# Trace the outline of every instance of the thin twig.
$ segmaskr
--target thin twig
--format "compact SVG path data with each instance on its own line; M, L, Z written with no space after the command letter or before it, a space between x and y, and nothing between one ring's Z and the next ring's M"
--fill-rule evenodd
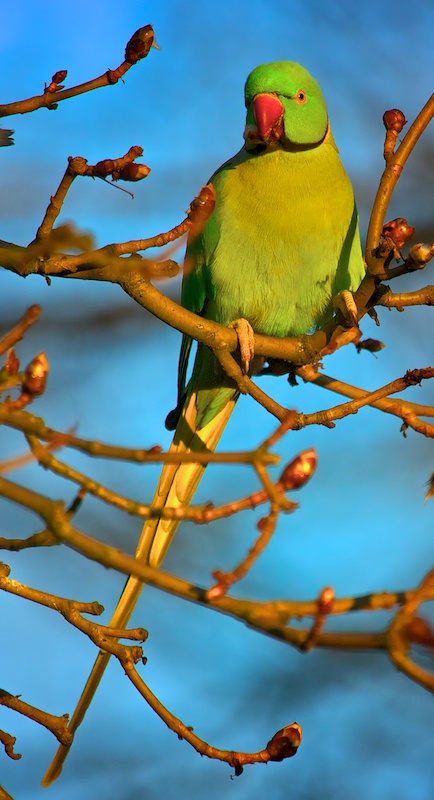
M307 370L302 369L297 371L300 376L305 381L342 395L360 400L366 398L369 392L365 390L311 369ZM434 407L419 404L398 398L394 399L383 398L375 400L368 404L373 407L390 414L404 418L406 414L412 414L423 416L434 417Z
M332 421L343 418L351 414L357 413L362 407L370 405L375 406L379 400L390 395L404 390L410 386L417 385L424 379L429 379L434 377L434 368L429 367L417 370L409 370L404 376L393 381L378 389L371 392L367 392L364 396L358 398L323 411L314 412L310 414L299 414L294 422L294 429L298 430L308 425L315 424L322 424L329 425ZM410 414L402 414L402 418L407 422L410 418ZM424 435L432 435L427 433ZM415 430L417 429L413 424Z
M9 580L9 566L0 562L0 589L7 592L56 611L62 615L69 623L89 637L96 646L119 657L124 655L124 645L120 645L115 640L119 638L142 642L147 639L147 633L142 627L128 630L116 630L107 626L87 620L81 615L86 614L97 616L103 613L104 607L96 601L89 603L83 603L41 591L23 584L15 580ZM141 648L133 648L136 654L140 651L141 658Z
M21 319L13 329L0 340L0 355L6 352L22 339L29 327L35 323L39 319L41 312L41 307L37 305L31 305L26 311Z
M0 117L29 113L41 108L56 109L59 102L102 87L113 85L118 82L132 66L147 55L154 42L154 34L151 26L147 25L137 31L133 36L127 46L126 55L126 60L119 65L115 70L108 70L100 76L84 83L67 89L51 92L46 89L42 95L33 97L20 101L0 105ZM128 45L142 32L143 40L147 37L146 45L138 58L128 60Z
M244 578L268 545L275 531L279 513L279 507L272 502L269 514L264 518L260 520L257 526L260 532L259 536L239 565L229 572L224 573L220 570L213 570L212 576L217 582L214 586L207 590L206 595L206 599L213 599L223 596L235 582L237 582Z
M72 743L72 737L67 728L67 723L69 718L68 713L60 717L52 715L23 701L18 697L12 695L4 690L0 689L0 704L9 708L25 716L46 728L54 735L61 744L68 746Z
M398 293L388 292L382 295L375 304L389 308L397 308L399 309L404 307L426 305L430 306L434 305L434 285L429 285L415 291L404 293Z
M140 676L131 661L124 661L122 665L128 678L150 706L173 732L177 734L178 738L186 741L202 756L226 762L236 770L235 775L241 774L243 767L248 764L261 763L267 763L271 760L278 760L295 755L301 740L301 728L295 723L275 735L264 750L254 753L248 753L219 749L208 744L194 733L191 727L186 726L165 707L152 692ZM275 753L273 758L273 751L270 743L283 732L289 737L292 737L292 747L285 753L281 750L279 754Z
M432 598L432 592L434 588L434 568L424 577L419 586L412 595L401 607L397 612L389 628L388 637L388 650L390 658L398 669L432 693L434 693L434 674L422 668L408 657L408 652L410 645L408 629L421 603Z
M386 212L393 192L405 164L420 137L430 122L434 114L434 94L433 94L418 115L402 140L395 153L389 158L382 176L380 182L374 202L369 223L366 242L365 258L368 263L372 260L372 256L379 243Z
M0 423L12 428L37 437L45 441L53 441L60 446L67 446L85 453L93 457L112 459L140 464L175 463L230 463L234 464L251 463L258 459L257 451L208 453L197 453L189 452L177 454L171 453L163 453L157 444L148 449L142 448L130 448L104 444L96 440L90 440L74 436L68 432L64 433L45 425L44 420L25 411L9 412L5 405L0 403ZM276 454L264 453L259 458L265 465L274 465L279 462L279 458Z
M62 504L48 499L23 487L18 487L0 476L0 492L11 500L32 510L46 520L58 539L88 558L97 562L106 567L115 569L123 574L136 576L143 582L194 602L198 602L242 620L251 627L294 646L301 648L306 638L307 632L298 628L287 627L287 608L297 609L293 615L303 616L303 604L285 605L285 613L281 616L278 603L263 605L249 601L239 601L234 598L223 597L213 601L206 601L205 591L155 569L73 528L65 516ZM323 633L318 639L317 646L341 649L355 648L372 649L384 649L386 645L386 633L341 633ZM307 614L315 615L317 606L315 602L305 606ZM365 601L366 608L374 607L372 597L368 596ZM337 600L334 608L338 614L343 612ZM353 610L350 601L347 610ZM390 604L398 601L389 599ZM384 607L384 599L380 606Z
M151 505L137 502L106 488L101 484L55 458L49 449L41 445L38 439L31 434L27 434L26 438L34 458L45 468L50 470L59 475L78 484L84 491L97 497L102 501L114 506L130 514L147 519L155 518L160 519L183 519L192 521L198 524L206 524L213 520L232 515L246 508L253 508L266 501L269 496L265 493L256 493L248 498L227 504L221 508L215 508L209 504L204 507L190 507L186 506L155 508ZM263 455L262 450L258 455L245 453L243 463L263 464ZM212 459L204 458L203 463L207 464L211 460L215 461L212 454L204 454ZM194 454L190 453L190 459L184 460L197 462Z
M0 730L0 741L3 745L5 750L6 755L13 760L18 760L21 758L21 754L15 753L14 750L14 746L16 742L16 737L14 737L2 730ZM10 796L5 793L3 797L2 792L2 787L0 787L0 800L4 800L5 797L9 798Z

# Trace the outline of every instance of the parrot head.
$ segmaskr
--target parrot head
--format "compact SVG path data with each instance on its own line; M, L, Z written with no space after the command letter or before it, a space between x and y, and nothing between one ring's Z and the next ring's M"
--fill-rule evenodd
M261 146L311 146L320 143L324 138L328 130L328 118L326 106L319 85L302 66L294 62L282 61L257 66L248 76L245 86L245 103L247 110L246 128L244 134L247 149Z

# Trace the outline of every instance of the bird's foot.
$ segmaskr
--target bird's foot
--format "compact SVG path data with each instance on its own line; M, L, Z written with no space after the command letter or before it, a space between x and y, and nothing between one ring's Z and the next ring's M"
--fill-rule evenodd
M243 318L239 318L230 323L228 327L233 328L237 334L241 356L242 366L245 374L248 374L250 363L254 357L254 332L252 327L248 321Z
M358 327L357 312L357 307L354 300L353 295L349 290L342 290L333 299L333 308L335 312L340 312L343 316L345 320L350 327Z

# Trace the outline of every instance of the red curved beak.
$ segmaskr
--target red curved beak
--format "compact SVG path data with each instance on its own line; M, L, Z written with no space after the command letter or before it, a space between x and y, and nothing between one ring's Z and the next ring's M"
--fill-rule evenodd
M262 138L268 139L273 132L273 137L280 138L283 132L282 121L284 110L283 105L275 95L264 93L255 96L253 100L253 112L257 128Z

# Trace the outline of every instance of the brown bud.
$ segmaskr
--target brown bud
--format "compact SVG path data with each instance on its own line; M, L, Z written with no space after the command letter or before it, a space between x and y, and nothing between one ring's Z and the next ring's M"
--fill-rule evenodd
M144 179L150 173L151 169L147 165L143 164L136 164L130 162L120 169L116 174L116 180L121 179L127 181L138 181Z
M130 159L133 160L143 155L143 148L139 145L134 145L132 146L131 146L126 156L125 157Z
M20 362L15 353L14 349L12 348L8 350L5 368L7 373L12 376L16 375L19 369Z
M125 61L131 64L135 64L140 60L146 57L154 43L154 32L152 26L148 24L137 30L126 45L125 56Z
M407 635L411 642L428 647L434 647L434 633L428 622L422 617L415 616L409 623L407 627Z
M381 351L385 347L384 343L378 340L371 338L367 338L367 339L359 341L356 345L357 352L361 352L361 350L367 350L368 352L375 353Z
M316 452L312 447L310 449L302 452L287 465L283 471L279 479L278 484L283 491L287 491L301 488L312 477L317 465L317 457Z
M400 133L407 122L404 114L401 110L397 109L392 109L386 111L383 116L383 122L387 131L392 130L396 132L396 133Z
M269 742L265 748L269 754L271 761L280 761L295 755L302 740L302 728L295 722L290 725L277 732Z
M39 353L28 365L25 371L23 386L23 392L27 393L34 396L40 395L44 391L49 369L48 361L44 353Z
M214 209L216 200L216 194L214 188L211 184L205 185L207 186L202 187L198 195L193 200L187 213L190 218L194 223L206 220L210 216Z
M67 70L58 70L52 77L52 83L56 84L60 84L66 79L67 75Z
M43 89L47 93L55 93L64 88L61 82L66 78L67 70L60 70L55 73L52 77L51 83ZM54 103L50 105L50 108L54 108L58 106Z
M159 445L153 445L155 446L151 446L147 451L148 454L158 454L162 452L162 447Z
M383 154L386 161L393 155L398 136L406 123L405 117L402 111L398 109L392 109L385 112L383 116L383 122L386 128L386 134Z
M415 230L407 221L405 218L397 218L388 222L383 226L382 235L389 238L393 241L397 248L401 249L402 246L413 237Z
M318 601L318 610L321 615L325 615L330 613L334 602L335 597L335 593L333 587L329 586L325 586L322 590L319 596Z
M207 590L206 595L206 600L216 600L225 595L229 588L231 584L231 577L220 570L214 570L212 573L212 578L218 582L214 586Z
M93 168L93 175L97 177L104 178L108 175L112 173L115 166L113 159L105 159L98 162Z
M419 243L414 245L413 245L409 252L406 262L407 268L411 270L423 269L426 265L434 256L434 244L431 245Z

